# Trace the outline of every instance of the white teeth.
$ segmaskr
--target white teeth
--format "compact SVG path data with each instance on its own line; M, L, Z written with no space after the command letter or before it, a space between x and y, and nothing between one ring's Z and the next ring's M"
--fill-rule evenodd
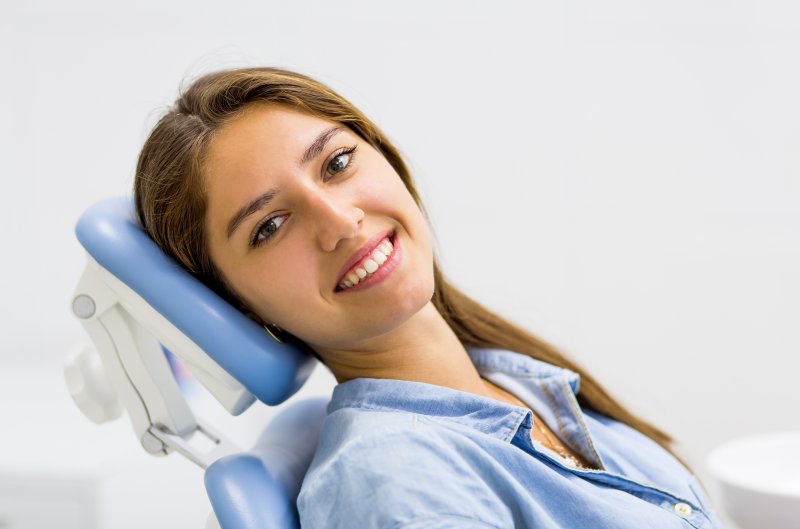
M364 267L369 274L373 273L378 269L379 265L377 262L371 259L367 259L364 263Z
M376 250L372 255L372 260L376 261L379 265L383 264L387 259L388 257L384 254L382 250Z
M348 288L357 284L363 279L374 272L383 264L384 264L393 250L393 246L388 237L385 241L378 245L368 259L359 267L353 270L340 285L340 288Z

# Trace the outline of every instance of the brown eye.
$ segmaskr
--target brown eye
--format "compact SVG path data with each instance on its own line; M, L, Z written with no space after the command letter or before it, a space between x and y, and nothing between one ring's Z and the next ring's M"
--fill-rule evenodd
M259 225L256 230L251 241L251 245L255 247L269 240L280 228L285 220L286 215L278 215L268 219ZM276 219L285 219L278 222L276 224Z
M355 146L342 150L335 155L328 164L327 167L326 172L331 175L335 175L342 172L350 166L355 156L356 147Z
M329 173L337 173L345 169L349 165L350 155L348 154L341 154L332 160L328 167Z

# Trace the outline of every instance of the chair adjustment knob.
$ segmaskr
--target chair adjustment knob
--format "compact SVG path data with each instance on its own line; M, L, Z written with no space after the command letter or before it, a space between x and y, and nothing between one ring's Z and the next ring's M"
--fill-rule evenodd
M72 348L65 361L64 376L67 387L72 398L81 411L91 420L98 424L116 419L121 415L122 405L107 377L98 352L91 346L87 344L79 344Z

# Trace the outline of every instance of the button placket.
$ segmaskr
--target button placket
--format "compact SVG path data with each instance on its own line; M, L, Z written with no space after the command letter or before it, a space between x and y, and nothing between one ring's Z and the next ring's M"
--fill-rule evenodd
M573 468L565 464L561 458L556 458L551 451L546 449L540 450L538 442L534 442L529 434L533 424L528 412L525 417L511 443L535 457L554 464L589 481L594 481L627 493L643 501L647 502L683 519L692 527L699 529L712 529L713 524L699 507L695 508L685 501L651 483L639 482L628 477L605 470L598 470Z
M670 501L665 501L660 504L662 508L670 512L674 515L682 519L692 527L699 529L711 529L716 526L709 516L699 507L678 499L674 498Z
M673 504L673 511L678 515L684 518L687 518L691 516L693 512L692 506L682 502Z

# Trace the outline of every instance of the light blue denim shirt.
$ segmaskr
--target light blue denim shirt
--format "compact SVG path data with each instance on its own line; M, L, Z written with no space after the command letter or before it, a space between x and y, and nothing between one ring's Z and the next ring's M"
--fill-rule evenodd
M599 470L579 469L531 438L533 416L530 410L470 393L430 384L392 379L358 378L336 385L322 429L320 443L302 485L297 504L303 529L443 529L447 528L604 529L637 529L722 528L700 483L679 461L655 442L625 424L580 407L577 400L580 380L578 373L517 353L498 349L467 348L480 375L524 401L559 438Z

